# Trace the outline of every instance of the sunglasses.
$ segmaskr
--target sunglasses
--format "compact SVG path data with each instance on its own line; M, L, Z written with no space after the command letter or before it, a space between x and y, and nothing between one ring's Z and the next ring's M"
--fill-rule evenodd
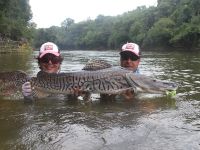
M138 56L131 54L123 53L125 54L121 54L121 60L129 60L130 59L132 61L136 61L140 58Z
M60 57L58 57L54 55L49 55L48 54L44 55L39 61L42 63L44 63L48 64L50 60L52 63L53 64L57 64L62 62L62 58Z

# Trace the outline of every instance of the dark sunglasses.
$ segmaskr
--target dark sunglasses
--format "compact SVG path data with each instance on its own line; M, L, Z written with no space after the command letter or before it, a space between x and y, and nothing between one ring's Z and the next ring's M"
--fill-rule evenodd
M41 58L40 58L39 62L44 63L49 63L50 60L52 63L53 64L57 64L62 62L62 58L61 57L57 57L57 56L50 54L52 55L47 54L45 55Z
M130 59L132 61L136 61L140 58L137 56L132 54L126 53L122 54L121 55L121 60L126 60Z

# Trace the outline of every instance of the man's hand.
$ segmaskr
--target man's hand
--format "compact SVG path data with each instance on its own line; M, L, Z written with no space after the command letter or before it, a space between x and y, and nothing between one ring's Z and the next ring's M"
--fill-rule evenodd
M25 82L22 86L22 93L24 97L28 97L31 96L32 92L32 90L31 83L29 82Z

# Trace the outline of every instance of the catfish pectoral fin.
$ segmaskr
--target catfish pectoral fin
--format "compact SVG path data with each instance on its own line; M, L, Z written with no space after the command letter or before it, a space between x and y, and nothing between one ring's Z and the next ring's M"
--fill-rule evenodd
M50 94L51 93L48 93L39 89L35 88L34 88L33 92L33 96L35 99L39 99L48 97Z

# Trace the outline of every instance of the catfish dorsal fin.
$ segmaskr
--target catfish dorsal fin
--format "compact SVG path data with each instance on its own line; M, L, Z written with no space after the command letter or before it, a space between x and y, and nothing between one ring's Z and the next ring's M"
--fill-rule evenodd
M90 71L94 71L103 69L110 68L113 66L104 60L100 60L92 59L88 61L82 70Z

